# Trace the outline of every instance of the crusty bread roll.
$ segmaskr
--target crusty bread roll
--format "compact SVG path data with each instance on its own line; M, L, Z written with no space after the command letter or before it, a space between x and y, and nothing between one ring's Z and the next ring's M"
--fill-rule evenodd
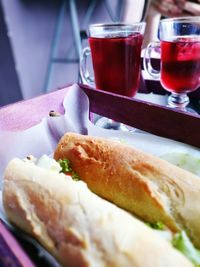
M82 181L74 181L68 176L50 171L37 166L32 163L15 159L10 162L5 171L3 191L3 202L6 213L11 222L32 235L42 243L60 262L62 266L75 267L145 267L192 267L192 265L185 257L159 236L153 230L125 211L93 194Z
M60 141L55 152L54 156L56 160L66 158L70 160L74 171L85 181L91 190L102 197L135 214L139 217L148 222L154 222L161 221L171 229L176 232L182 229L186 230L195 245L200 248L200 178L184 170L156 157L115 141L96 137L85 136L68 132Z

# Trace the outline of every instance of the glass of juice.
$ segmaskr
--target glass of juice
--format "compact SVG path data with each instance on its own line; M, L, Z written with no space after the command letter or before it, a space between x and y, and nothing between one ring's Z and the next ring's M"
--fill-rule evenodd
M136 93L139 86L141 66L141 50L145 25L144 21L139 23L131 24L121 24L117 23L109 24L97 24L89 25L88 32L88 39L90 47L86 47L83 51L80 67L81 76L83 83L94 87L98 89L129 97L133 97ZM94 74L93 78L89 73L87 63L87 58L91 54ZM103 128L117 128L120 124L110 121L114 127L110 127L107 119L106 127Z
M155 79L160 80L161 84L167 91L171 93L168 98L168 106L182 110L189 111L186 107L189 102L189 98L186 94L200 88L200 17L180 17L178 18L170 18L161 20L160 22L158 36L159 34L159 42L150 43L145 51L144 58L144 69ZM160 72L154 69L151 64L152 51L159 51L161 65Z

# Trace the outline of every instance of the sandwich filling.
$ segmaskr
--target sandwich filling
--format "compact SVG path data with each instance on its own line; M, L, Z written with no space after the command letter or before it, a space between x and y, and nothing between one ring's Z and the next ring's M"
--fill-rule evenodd
M147 221L147 225L152 228L155 232L156 233L166 240L171 243L171 245L182 253L193 263L195 267L200 267L200 251L194 247L186 232L184 231L179 232L174 234L161 222L149 223ZM75 173L71 167L70 161L67 159L57 161L51 158L44 154L41 158L37 159L33 157L26 157L28 158L24 160L26 161L30 161L34 164L42 168L50 170L53 172L59 173L63 173L72 178L73 180L78 181L80 180L80 177Z

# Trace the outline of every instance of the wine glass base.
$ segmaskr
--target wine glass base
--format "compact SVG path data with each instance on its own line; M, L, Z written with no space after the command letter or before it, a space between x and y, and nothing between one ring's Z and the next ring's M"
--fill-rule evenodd
M189 107L186 107L182 110L188 113L194 114L195 115L199 115L198 112L197 112L193 109Z
M111 119L104 117L100 117L95 123L95 125L101 128L108 129L118 130L125 131L131 131L132 128L125 125L123 123L117 122Z
M193 115L198 115L200 114L193 109L187 106L182 108L178 107L174 107L170 105L168 105L166 106L174 110L181 111L188 113L195 114Z
M168 97L168 105L169 107L181 110L185 109L186 107L189 103L189 96L188 98L187 94L183 94L173 93Z
M197 114L198 114L195 110L189 107L188 108L189 100L189 96L188 98L187 94L180 94L172 93L168 98L168 104L167 106L178 111L183 111L188 113Z

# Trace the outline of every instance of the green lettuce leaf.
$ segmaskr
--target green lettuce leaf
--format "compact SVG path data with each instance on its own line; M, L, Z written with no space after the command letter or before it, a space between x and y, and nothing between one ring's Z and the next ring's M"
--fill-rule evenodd
M73 180L77 181L81 179L80 178L79 175L75 172L73 170L71 166L71 164L69 160L67 159L61 159L59 160L58 161L59 165L60 163L61 170L60 172L64 173L71 176Z
M163 223L158 221L159 222L147 223L147 225L156 230L164 230L165 229L165 225Z
M186 256L196 267L200 267L200 251L196 249L190 240L187 235L184 231L178 232L180 233L175 234L172 240L172 245Z

